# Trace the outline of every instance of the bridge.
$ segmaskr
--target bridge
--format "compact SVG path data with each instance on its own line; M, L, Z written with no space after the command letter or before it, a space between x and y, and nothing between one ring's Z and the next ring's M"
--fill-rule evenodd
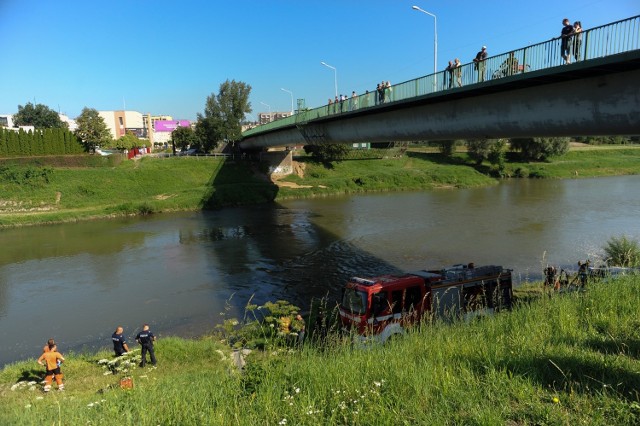
M566 64L561 53L562 39L554 39L487 58L479 67L473 62L448 71L443 71L395 85L385 91L383 100L375 90L341 102L295 113L297 114L244 131L240 147L246 150L307 144L318 144L494 138L596 135L640 135L640 15L633 17L584 31L569 40L571 62Z

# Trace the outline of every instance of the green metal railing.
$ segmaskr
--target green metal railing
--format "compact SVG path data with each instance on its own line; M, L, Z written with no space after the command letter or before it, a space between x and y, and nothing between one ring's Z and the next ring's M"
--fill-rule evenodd
M487 58L478 68L474 62L465 64L451 72L444 71L428 75L394 85L385 91L383 102L375 90L344 101L304 111L299 111L294 115L272 122L258 126L243 132L243 138L278 128L295 125L330 116L344 114L358 110L381 107L390 103L422 96L451 91L471 85L482 85L489 81L504 78L513 78L520 74L565 65L565 60L562 56L562 38L557 38ZM582 62L640 49L640 15L587 30L571 37L567 43L569 53L570 63Z

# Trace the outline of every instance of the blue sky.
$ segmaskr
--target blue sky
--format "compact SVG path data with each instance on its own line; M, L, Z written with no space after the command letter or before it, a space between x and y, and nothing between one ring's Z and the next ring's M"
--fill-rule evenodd
M470 62L482 45L487 45L490 56L556 37L560 34L562 19L580 20L586 29L640 14L640 2L636 0L443 1L439 0L252 0L217 1L113 0L109 1L63 0L0 0L0 114L10 114L28 102L42 103L73 118L86 106L100 110L130 109L146 113L171 115L176 119L194 119L203 110L207 96L217 91L226 78L245 82L252 86L250 101L254 112L271 110L288 111L291 107L291 96L281 88L292 91L294 99L304 98L308 107L318 107L334 94L334 71L321 65L321 60L337 68L338 91L345 94L373 89L380 80L398 83L431 73L434 66L434 18L411 9L414 4L437 16L438 38L438 70L445 69L448 60L459 57L463 63Z

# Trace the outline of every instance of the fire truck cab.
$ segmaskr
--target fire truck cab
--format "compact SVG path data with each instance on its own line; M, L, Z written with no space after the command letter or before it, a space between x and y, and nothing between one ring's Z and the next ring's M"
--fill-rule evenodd
M416 323L426 317L453 318L468 317L510 307L512 300L512 285L511 270L494 265L476 267L472 264L456 265L440 270L423 270L403 275L385 275L369 278L352 277L344 287L339 311L343 328L355 332L363 339L370 339L384 342L395 334L402 334L408 325Z

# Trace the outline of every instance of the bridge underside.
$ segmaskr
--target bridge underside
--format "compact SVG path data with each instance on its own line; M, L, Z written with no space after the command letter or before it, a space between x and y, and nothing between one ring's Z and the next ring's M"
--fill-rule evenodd
M595 135L640 135L640 54L633 52L618 57L573 64L555 69L528 73L416 98L334 116L269 131L246 138L240 144L240 148L246 149L313 144L464 139Z

